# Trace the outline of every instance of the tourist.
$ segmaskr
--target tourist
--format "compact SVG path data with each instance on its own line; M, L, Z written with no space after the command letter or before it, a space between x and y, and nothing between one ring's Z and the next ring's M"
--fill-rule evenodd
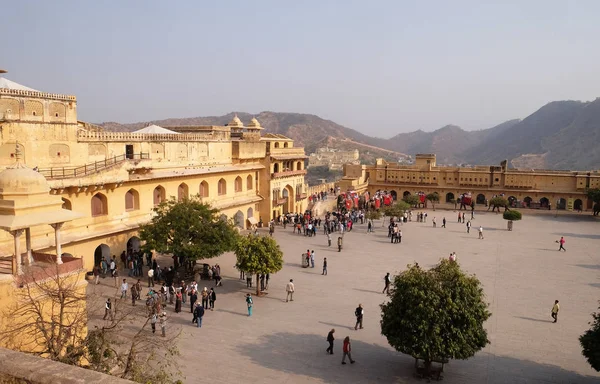
M204 287L204 288L201 293L201 304L204 308L208 308L208 299L209 293L207 287Z
M341 252L343 240L344 239L340 236L337 241L338 247L338 252Z
M434 228L436 228L436 217L434 217L432 221L433 227Z
M163 311L159 318L160 325L161 327L162 337L165 337L166 335L166 327L167 317L167 313Z
M389 295L389 288L391 281L390 274L389 272L385 275L384 280L385 285L383 290L382 293L388 293Z
M360 329L363 329L363 320L364 310L361 303L355 310L356 321L355 328L356 331L360 326Z
M562 250L566 252L566 248L565 250L564 245L566 241L564 238L564 237L561 236L560 240L557 241L558 244L559 242L559 247L558 251L560 251Z
M555 302L552 308L551 315L551 316L554 320L553 323L556 323L557 321L557 316L560 309L559 302L558 300L555 300Z
M442 224L442 228L446 228L446 219L447 218L443 217Z
M328 246L331 247L331 241L332 243L331 235L330 233L327 233Z
M465 221L465 214L463 211L462 216L462 222L464 225Z
M459 211L458 216L458 223L461 223L461 214Z
M246 301L248 312L248 316L250 316L252 315L253 301L250 293L249 292L246 296Z
M129 289L128 284L126 280L127 279L123 279L123 281L121 285L121 299L126 298L127 294L127 290Z
M468 233L470 233L471 223L471 221L468 221L466 225L467 234Z
M295 287L293 283L293 279L290 279L286 286L286 301L287 303L289 298L292 302L293 300L293 294L295 290Z
M156 313L153 313L150 318L150 320L152 332L154 334L156 330L156 322L158 321L158 317Z
M132 284L131 291L132 306L135 306L135 302L137 297L136 285L134 284Z
M209 302L210 310L213 311L214 311L214 304L216 300L216 293L214 290L214 288L211 288L209 294Z
M103 320L106 320L107 316L110 317L110 320L113 321L112 305L111 300L112 299L108 298L105 303L105 316L104 314Z
M182 279L180 290L182 298L182 303L185 304L186 304L187 295L188 291L188 287Z
M266 274L265 283L265 290L268 290L269 286L269 284L270 274L268 273Z
M200 328L202 325L202 319L205 313L205 308L201 305L197 305L194 311L194 313L196 320L197 328Z
M483 230L482 226L480 226L478 230L479 236L478 238L480 239L484 239Z
M455 253L450 253L449 260L449 261L453 262L457 262L456 261L457 258Z
M259 275L260 285L260 290L263 291L265 290L265 274L260 273L262 274Z
M401 243L402 241L402 231L403 230L399 229L397 235L397 243Z
M328 334L326 339L329 344L328 348L326 349L326 353L333 354L334 354L333 350L334 346L334 339L335 341L334 335L335 329L332 329Z
M198 298L197 292L196 289L192 288L190 292L189 291L188 296L190 296L190 303L191 313L194 313L194 306Z
M247 274L246 277L247 288L252 288L252 276L251 274Z
M351 356L351 345L349 336L346 336L346 337L343 342L343 358L341 363L344 365L346 364L345 360L347 355L349 359L351 364L355 363Z
M322 275L327 275L327 258L325 257L323 261L323 270Z
M314 254L314 250L312 250L310 254L311 269L312 268L316 267L315 266Z
M175 303L175 312L177 313L181 312L182 300L182 294L181 290L178 290L175 295L176 298Z
M367 233L373 232L372 227L373 225L371 220L369 220L368 223L368 228Z
M116 267L114 268L116 269L112 269L111 272L111 276L113 277L115 284L115 288L119 287L118 286L118 273Z
M99 283L100 272L100 268L97 264L93 269L93 275L95 280L95 284L98 285Z

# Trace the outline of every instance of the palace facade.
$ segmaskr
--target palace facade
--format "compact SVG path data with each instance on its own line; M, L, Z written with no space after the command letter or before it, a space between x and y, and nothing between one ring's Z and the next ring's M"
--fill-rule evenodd
M592 209L593 202L586 198L586 188L600 188L600 171L566 171L509 169L506 160L497 166L483 166L461 167L437 166L435 154L418 154L413 165L390 163L378 158L375 165L345 165L343 177L339 184L342 190L368 191L372 193L378 190L388 190L396 198L401 198L406 195L422 192L439 194L441 203L452 201L464 193L470 193L477 204L483 204L495 195L504 194L507 199L514 201L520 206L532 208L588 210Z
M281 135L261 133L262 127L255 118L245 125L237 116L226 126L204 126L145 129L137 133L108 131L77 119L77 101L75 96L39 92L0 77L0 170L7 169L0 173L0 205L7 208L0 215L10 215L0 234L0 275L19 275L23 265L36 261L35 255L54 255L58 261L78 259L89 272L102 257L118 255L126 249L139 247L138 228L151 220L154 206L172 197L180 200L195 195L221 211L222 217L232 219L238 228L246 228L288 212L303 212L307 204L307 187L304 181L306 156L303 148L295 147L293 140ZM53 212L47 210L34 217L35 199L27 194L32 191L40 196L47 194L52 200ZM23 210L11 209L19 198L31 203L31 207Z

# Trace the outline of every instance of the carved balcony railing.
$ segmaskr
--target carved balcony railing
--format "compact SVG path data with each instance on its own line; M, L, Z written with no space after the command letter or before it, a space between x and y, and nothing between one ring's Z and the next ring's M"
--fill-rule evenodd
M288 199L287 197L278 197L273 199L273 205L282 205L287 203Z
M285 177L301 175L304 175L308 172L305 170L296 170L294 171L287 171L271 173L271 177L272 179L274 178Z
M296 195L296 200L300 200L308 198L307 197L307 193L301 193Z

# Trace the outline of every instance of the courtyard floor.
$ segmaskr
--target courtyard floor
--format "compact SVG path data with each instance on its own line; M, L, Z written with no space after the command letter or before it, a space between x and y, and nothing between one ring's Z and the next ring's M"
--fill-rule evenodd
M457 223L456 211L428 210L428 223L411 222L404 225L402 244L391 244L380 220L372 234L366 234L366 225L358 225L344 236L344 248L340 254L333 245L330 249L322 232L311 238L292 234L292 228L277 227L275 236L284 253L285 262L283 270L271 276L268 295L254 299L253 317L246 316L245 294L255 289L248 289L234 268L235 255L227 254L207 262L221 265L224 286L216 288L217 298L215 311L205 313L202 329L192 326L189 304L177 315L169 305L169 332L183 331L178 345L182 356L180 367L186 383L220 382L226 383L419 383L413 376L414 359L394 351L380 333L380 305L387 298L382 293L384 273L396 274L415 261L427 268L454 251L462 268L469 273L476 274L483 284L492 315L486 325L491 343L474 357L465 361L451 361L445 368L445 383L599 383L600 374L591 369L581 354L578 338L586 329L600 297L600 237L599 224L589 215L555 217L551 214L525 215L509 233L500 214L477 213L471 233L467 235L465 225ZM341 342L346 335L351 337L355 365L341 365ZM89 286L98 298L116 295L112 280L104 279L99 286ZM301 254L308 248L316 250L316 268L301 268ZM354 331L354 309L360 302L365 309L364 330ZM336 329L335 356L326 355L326 334L332 328ZM285 303L285 285L291 277L297 290L293 302ZM561 308L558 324L551 323L550 311L555 299L560 300ZM565 235L567 252L558 252L555 241ZM321 276L323 256L328 259L328 276ZM484 226L485 240L478 240L476 227ZM91 323L101 321L101 311L91 315ZM199 287L212 287L212 282L200 281ZM432 228L431 218L437 216L438 228ZM440 228L443 216L448 220L447 228Z

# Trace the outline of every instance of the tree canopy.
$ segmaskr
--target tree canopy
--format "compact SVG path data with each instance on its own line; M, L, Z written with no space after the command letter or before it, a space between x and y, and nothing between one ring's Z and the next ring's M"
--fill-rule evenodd
M493 198L489 201L489 205L496 207L505 207L508 205L508 201L504 198L500 196L498 196Z
M600 371L600 311L592 314L593 321L590 324L591 328L578 338L583 349L582 353L594 370Z
M586 196L590 199L595 203L600 203L600 188L592 188L586 190Z
M403 200L412 207L417 205L420 204L420 200L418 196L414 195L407 195L405 196L404 196Z
M202 203L197 197L177 201L173 198L163 202L154 208L155 215L150 223L141 227L140 232L140 239L146 242L144 249L149 250L155 250L162 253L172 253L179 256L183 256L188 260L198 260L216 257L225 252L233 250L237 241L238 235L232 224L219 218L219 210L212 208L207 204Z
M410 205L404 201L397 201L391 205L384 208L384 212L385 216L392 217L399 217L404 215L405 211L406 211L410 209Z
M435 210L435 204L439 202L440 200L439 194L437 192L433 192L426 195L426 199L432 203L432 206Z
M438 359L467 359L486 346L489 342L483 324L492 314L488 311L480 281L474 276L469 276L462 272L457 262L443 260L431 270L425 270L416 265L409 265L407 270L395 277L390 295L392 300L381 305L382 312L381 331L391 346L400 352L423 359L428 371L432 361Z
M367 211L365 216L367 219L368 220L376 220L381 218L381 212L378 210L372 209L368 211Z
M235 247L235 252L237 260L236 268L247 273L256 274L260 274L275 273L282 269L283 265L283 253L277 243L273 238L265 236L257 236L250 234L248 236L240 237ZM260 295L259 284L256 284L257 289L256 294Z
M508 211L505 211L503 214L503 219L513 221L517 221L522 219L522 215L520 211L512 210Z

